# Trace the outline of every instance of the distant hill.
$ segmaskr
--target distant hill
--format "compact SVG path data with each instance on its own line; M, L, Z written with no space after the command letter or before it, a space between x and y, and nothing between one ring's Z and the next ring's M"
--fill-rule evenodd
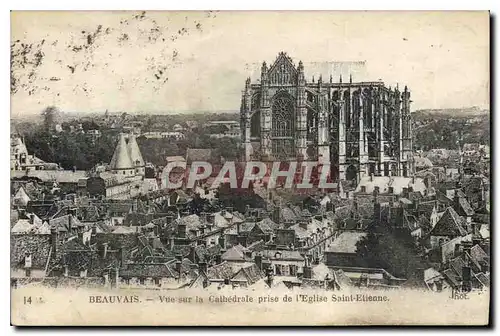
M490 145L490 116L489 111L480 109L476 107L471 107L473 108L421 110L412 113L414 144L415 149L419 149L428 150L434 148L439 148L456 149L459 139L463 143L478 143L486 145Z
M416 117L441 116L466 117L481 116L479 115L490 114L489 110L482 109L476 106L471 107L456 108L440 109L423 109L414 111L411 115L415 118Z

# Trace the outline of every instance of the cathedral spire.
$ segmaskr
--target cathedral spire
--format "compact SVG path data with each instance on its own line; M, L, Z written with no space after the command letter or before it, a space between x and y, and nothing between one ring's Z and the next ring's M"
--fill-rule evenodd
M340 74L339 81L342 85L342 74Z
M350 84L352 84L352 74L350 74Z
M333 83L333 77L334 76L330 75L330 83Z

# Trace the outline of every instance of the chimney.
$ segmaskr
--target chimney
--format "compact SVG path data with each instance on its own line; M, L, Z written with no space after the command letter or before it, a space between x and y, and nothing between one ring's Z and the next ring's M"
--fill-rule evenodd
M360 230L363 228L363 223L360 219L357 224L357 229Z
M226 209L222 209L220 212L221 216L225 216L226 214Z
M198 260L197 261L196 250L196 246L193 244L191 244L190 247L190 251L189 258L193 263L197 264Z
M407 197L408 195L408 189L407 187L403 187L402 192L402 197Z
M200 271L206 274L207 274L207 263L203 261L199 263L200 269Z
M173 250L174 248L175 243L175 239L174 236L171 236L170 239L170 250Z
M299 226L305 230L309 229L308 228L308 221L302 220L304 221L300 221Z
M217 254L215 258L215 260L216 264L220 264L222 261L221 257L225 250L224 249L222 250L218 253Z
M174 219L174 217L170 215L167 215L166 218L166 223L167 225L172 223Z
M381 220L381 204L378 202L377 201L374 205L374 210L375 222L379 224L380 224Z
M458 211L460 207L460 199L458 195L458 190L455 190L454 199L453 198L454 204L454 210L458 212Z
M269 265L266 269L265 273L266 275L266 281L267 285L271 288L273 284L273 273L274 273L271 265Z
M272 219L275 223L280 224L280 208L276 206L273 208Z
M102 246L103 246L102 257L104 260L107 256L108 250L108 243L103 243Z
M225 231L223 230L220 231L220 235L218 241L218 242L221 248L225 250L226 248L226 246Z
M258 254L256 254L254 258L254 261L257 266L259 270L262 270L262 255Z
M126 250L122 247L119 248L119 252L121 267L124 267L126 263L125 251Z
M70 214L68 214L68 233L71 233L73 229L72 225L73 223L73 216Z
M215 214L208 214L207 217L207 223L211 224L209 225L212 226L215 222ZM221 213L222 215L222 210Z
M462 279L461 290L466 293L470 292L472 288L472 283L471 270L470 266L463 266L462 269Z
M241 222L237 222L236 227L237 225L237 235L240 235L241 231Z
M370 181L373 182L373 179L374 175L372 172L370 175Z
M26 209L22 208L18 209L18 214L20 218L22 218L26 216Z
M84 243L83 232L79 231L81 232L78 232L77 237L78 235L78 240L82 243Z
M34 224L35 214L31 213L30 215L29 213L29 222L32 226Z
M182 263L178 258L175 264L176 271L179 277L179 281L181 280L182 272Z
M482 239L480 232L480 228L481 224L473 222L472 225L472 239L473 245L475 245L480 244L480 243Z
M306 279L312 279L312 268L309 261L309 258L306 254L305 259L305 263L303 269L303 278Z
M465 242L462 242L463 247L463 251L465 255L465 259L467 262L470 255L472 246L472 242L467 241L463 241Z
M51 226L51 238L52 254L55 258L57 255L58 235L58 232L57 227L53 226Z
M181 238L185 238L186 236L186 225L182 223L183 224L179 223L178 226L178 237Z

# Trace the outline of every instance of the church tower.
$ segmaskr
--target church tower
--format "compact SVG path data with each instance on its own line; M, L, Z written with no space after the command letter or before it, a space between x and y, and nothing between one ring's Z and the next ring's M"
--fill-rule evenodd
M406 85L402 94L402 108L401 112L402 126L402 133L401 137L402 147L402 157L404 162L403 167L403 176L409 176L413 174L413 165L412 142L412 136L410 108L410 93Z
M144 161L138 145L136 139L135 135L131 134L129 137L129 139L127 147L129 156L135 169L135 174L137 175L144 176L145 174L145 163Z
M120 137L114 152L113 156L109 165L110 169L113 173L125 176L135 176L135 168L130 157L127 146L124 133L121 133Z

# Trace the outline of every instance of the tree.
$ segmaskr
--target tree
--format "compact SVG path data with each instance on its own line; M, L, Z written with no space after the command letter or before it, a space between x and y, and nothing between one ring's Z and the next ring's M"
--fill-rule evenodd
M368 234L356 243L357 248L356 253L364 267L377 268L382 268L395 276L405 278L409 277L418 268L424 267L424 264L419 255L412 238L407 232L398 233L383 225L371 225L368 229Z
M44 125L46 132L50 132L58 121L60 116L60 112L58 108L54 106L50 106L45 108L42 112L42 116L44 120Z

